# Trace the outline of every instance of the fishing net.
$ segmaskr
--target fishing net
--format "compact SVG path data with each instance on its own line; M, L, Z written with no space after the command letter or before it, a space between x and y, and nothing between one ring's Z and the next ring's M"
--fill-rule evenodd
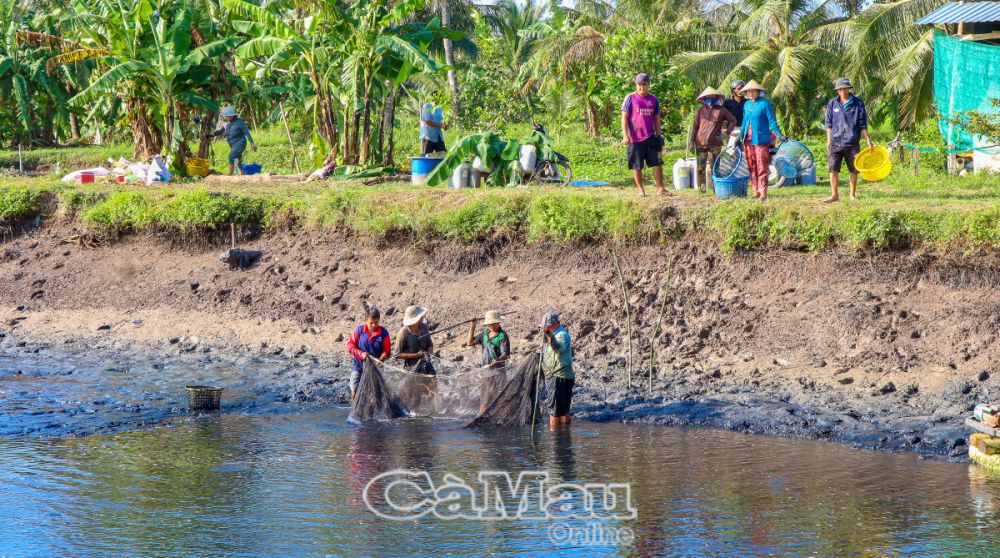
M357 388L350 416L352 422L360 423L391 420L404 416L447 418L471 418L479 414L485 407L485 403L493 400L508 384L506 369L489 367L470 369L465 369L436 362L437 375L430 375L411 371L389 363L378 363L370 359L365 364Z
M490 400L486 401L482 412L466 426L469 427L504 426L517 426L530 425L536 420L540 420L540 411L538 405L538 382L540 375L540 362L536 352L527 356L522 360L511 378Z
M773 158L772 163L775 168L780 175L787 178L794 178L814 164L813 153L803 144L795 140L788 139L781 142Z
M714 163L713 172L715 178L734 179L741 179L749 177L749 171L748 164L741 149L736 146L732 146L724 148Z

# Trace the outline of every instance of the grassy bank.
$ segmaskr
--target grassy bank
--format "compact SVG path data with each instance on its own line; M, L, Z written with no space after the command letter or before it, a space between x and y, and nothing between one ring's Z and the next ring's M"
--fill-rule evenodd
M34 216L44 205L42 200L55 198L58 215L78 221L95 234L110 236L153 230L183 234L227 228L230 223L252 223L268 230L287 228L350 231L376 239L413 242L439 237L471 243L500 237L536 241L585 242L612 240L662 243L691 232L716 238L726 252L774 247L816 252L833 247L867 251L921 247L946 250L1000 250L1000 207L995 203L997 184L967 181L964 188L941 193L929 182L907 194L871 190L857 203L824 204L816 201L823 194L820 187L778 190L768 205L745 200L721 202L688 190L670 198L636 198L628 188L601 188L586 189L525 187L501 190L452 191L445 189L419 189L400 183L375 186L345 183L316 187L298 183L222 185L179 184L161 188L62 185L50 178L9 180L0 187L0 221L10 222Z
M1000 251L1000 179L987 176L950 177L929 161L922 163L916 177L909 168L895 168L887 180L862 184L859 202L821 203L828 194L828 185L787 187L773 191L767 205L743 200L720 201L698 192L683 191L668 199L636 199L627 169L620 165L623 148L617 141L564 134L556 146L571 158L577 178L611 181L611 187L576 189L529 187L468 191L416 188L399 182L368 187L356 182L178 183L163 187L108 185L65 185L53 174L28 178L0 177L0 226L35 216L44 207L80 222L95 234L110 236L153 230L186 234L226 227L231 223L252 223L266 230L293 227L309 230L346 230L385 240L444 238L475 242L499 236L529 241L586 242L610 240L660 242L691 233L715 237L726 252L750 249L777 248L816 251L832 248L866 251L922 247L935 250ZM51 169L73 158L77 167L95 165L110 156L127 154L124 146L39 150L41 165ZM284 134L274 130L256 134L261 150L248 156L274 172L290 172L291 157ZM417 149L416 129L401 128L396 140L398 161ZM824 145L811 143L821 180L827 176ZM667 167L684 153L676 147L682 138L670 138L675 147L664 156ZM1 152L0 166L7 164L12 152ZM506 133L517 138L527 130L513 129ZM225 158L216 156L218 170Z

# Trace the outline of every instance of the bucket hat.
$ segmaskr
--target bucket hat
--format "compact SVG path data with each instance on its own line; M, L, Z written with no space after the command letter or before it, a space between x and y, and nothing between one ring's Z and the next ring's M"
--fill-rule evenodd
M835 79L834 90L844 89L845 88L850 89L854 88L851 82L848 78L841 78Z
M764 91L764 88L755 80L751 80L745 84L740 91L743 92L747 92L751 90L755 90Z
M502 322L501 321L500 313L492 310L485 313L484 321L484 325L498 324Z
M418 323L424 316L426 312L426 309L416 306L410 306L405 309L403 322L404 326L409 326Z
M226 117L237 117L237 112L234 106L225 106L221 112L221 116Z

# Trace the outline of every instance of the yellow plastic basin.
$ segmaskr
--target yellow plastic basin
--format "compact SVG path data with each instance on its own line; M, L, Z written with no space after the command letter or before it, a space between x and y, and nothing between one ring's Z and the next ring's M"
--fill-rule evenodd
M889 174L892 168L890 154L886 148L881 146L873 146L868 148L861 150L855 159L855 166L859 172L866 181L878 181L886 178Z
M188 175L193 176L198 176L202 177L207 176L211 167L211 163L209 160L200 158L187 158L185 161L185 165Z

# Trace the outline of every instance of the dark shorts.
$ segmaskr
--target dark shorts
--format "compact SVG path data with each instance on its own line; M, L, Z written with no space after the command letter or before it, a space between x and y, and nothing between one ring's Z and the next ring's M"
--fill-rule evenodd
M422 139L422 155L425 155L429 153L442 152L448 151L443 140L436 141L432 141L427 139Z
M842 164L842 162L846 162L849 173L857 173L855 165L855 158L860 151L860 145L848 146L841 146L831 145L828 155L828 167L830 172L840 172Z
M628 164L630 169L635 170L641 170L645 167L655 167L662 166L662 161L659 154L661 150L655 137L652 136L640 142L627 145Z
M576 380L557 377L546 377L545 381L546 387L546 408L549 414L553 416L565 416L569 414L572 398L572 389Z

